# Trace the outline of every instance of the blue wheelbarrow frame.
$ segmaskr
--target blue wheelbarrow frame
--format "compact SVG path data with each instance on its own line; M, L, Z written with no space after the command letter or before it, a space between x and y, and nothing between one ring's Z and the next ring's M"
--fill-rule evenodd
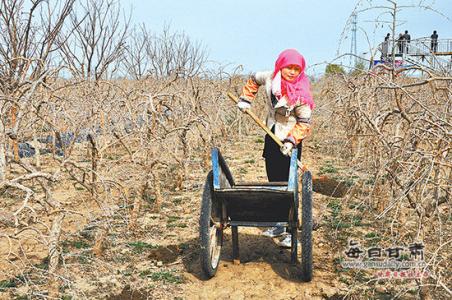
M234 262L239 263L239 250L238 227L268 227L277 226L286 227L288 232L292 235L291 254L291 262L295 265L298 261L297 257L299 217L298 219L299 196L298 183L297 148L292 151L290 162L289 178L287 182L264 182L236 183L228 166L218 148L213 148L211 152L212 166L212 171L208 174L204 188L200 222L201 262L204 272L209 278L215 275L219 263L224 229L230 226L232 231L232 253ZM303 247L302 254L302 272L303 280L310 281L312 277L312 183L310 171L305 171L303 175L303 211L302 238Z

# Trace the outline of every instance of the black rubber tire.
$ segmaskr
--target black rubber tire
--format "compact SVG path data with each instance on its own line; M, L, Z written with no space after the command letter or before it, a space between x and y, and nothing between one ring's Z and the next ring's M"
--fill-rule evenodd
M312 217L312 176L310 171L304 171L302 178L302 231L301 235L302 251L301 255L302 257L301 268L302 266L302 281L308 282L312 280L312 228L313 224Z
M201 266L203 271L208 278L212 278L216 273L220 261L221 249L223 242L223 230L215 227L215 226L211 220L211 217L218 220L215 221L219 223L219 218L215 217L220 215L217 206L212 204L214 196L213 191L213 178L212 171L210 171L206 179L203 192L202 199L201 212L199 224L201 248L200 254ZM213 237L215 245L213 249L211 246Z
M293 264L297 264L298 262L298 235L299 213L299 198L298 183L298 179L297 182L297 186L295 190L294 199L295 199L294 208L292 212L293 216L294 227L290 228L289 230L291 234L291 263Z
M298 254L297 252L298 250L298 231L296 227L291 229L291 263L293 264L297 264L298 260L297 258Z

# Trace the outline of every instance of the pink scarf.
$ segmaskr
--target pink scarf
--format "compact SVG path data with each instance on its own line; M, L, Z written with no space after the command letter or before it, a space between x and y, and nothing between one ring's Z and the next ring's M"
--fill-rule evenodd
M308 104L312 110L315 106L310 89L310 83L308 78L304 72L306 64L303 56L295 49L287 49L280 53L275 63L275 68L273 74L272 87L272 91L279 101L283 96L287 97L289 106L294 106L298 101L302 104ZM281 69L290 65L296 65L301 68L301 72L295 80L291 82L285 80L281 75Z

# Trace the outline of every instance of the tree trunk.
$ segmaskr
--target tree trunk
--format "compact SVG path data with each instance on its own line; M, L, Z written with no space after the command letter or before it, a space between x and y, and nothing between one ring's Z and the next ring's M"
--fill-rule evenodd
M93 252L97 257L101 257L102 256L105 249L105 243L108 232L108 225L104 224L98 228L98 229L95 236L95 242L93 248Z
M6 179L6 151L5 147L6 143L6 137L5 137L3 124L0 120L0 181L2 181Z
M160 210L162 202L162 195L161 188L160 175L159 171L156 169L154 169L153 171L152 169L153 185L155 195L154 210L154 211L158 213Z
M148 187L146 182L142 188L142 190L141 195L133 195L135 196L133 204L133 208L130 214L129 229L129 230L134 231L137 227L137 219L138 219L141 207L141 198L145 198Z
M48 286L49 296L57 298L59 295L59 281L57 276L58 274L59 260L60 254L59 247L59 243L61 232L62 224L65 217L64 212L60 211L57 215L53 221L50 233L48 254L49 260L49 274L50 274Z

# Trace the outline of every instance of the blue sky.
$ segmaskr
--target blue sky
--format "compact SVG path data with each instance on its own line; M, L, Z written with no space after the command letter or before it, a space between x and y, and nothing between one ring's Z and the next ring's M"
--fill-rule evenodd
M170 1L154 0L119 0L125 10L132 10L132 22L137 23L145 23L151 31L160 32L166 23L174 31L183 31L194 40L202 42L208 50L209 58L223 65L228 64L232 66L242 65L245 73L260 70L271 69L278 53L287 48L297 48L305 57L309 66L308 73L315 75L323 71L326 66L322 63L331 61L336 57L341 36L348 36L342 42L340 53L348 52L350 48L350 37L349 30L345 30L345 35L341 35L346 25L347 20L358 2L362 3L361 8L368 7L370 2L375 4L388 3L384 0L273 0L174 0ZM430 36L433 30L437 30L440 38L452 38L452 21L432 12L416 8L405 8L400 14L400 20L404 22L398 29L399 33L408 29L412 38ZM386 24L377 24L373 21L383 10L374 9L358 14L358 29L357 36L358 54L367 53L369 49L364 32L366 32L373 47L381 42L389 30ZM423 0L427 4L431 4L443 14L452 19L452 0ZM418 4L421 0L397 0L400 5ZM336 61L349 64L348 57ZM381 16L388 21L389 15ZM316 63L321 65L313 67Z

